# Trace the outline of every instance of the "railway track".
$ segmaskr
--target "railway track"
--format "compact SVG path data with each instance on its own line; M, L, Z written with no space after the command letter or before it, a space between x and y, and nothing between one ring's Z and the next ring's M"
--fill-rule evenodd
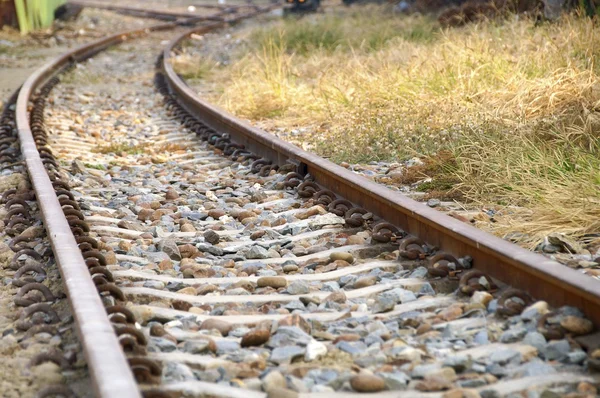
M192 21L205 20L221 20L225 14L238 12L243 9L250 10L256 10L261 7L252 4L232 5L220 5L198 4L197 8L201 10L206 9L210 10L215 9L222 10L218 14L213 16L209 15L199 15L192 12L175 12L168 9L159 10L147 9L150 7L141 8L128 6L121 4L102 1L98 2L90 1L70 1L70 3L81 7L103 9L112 11L128 15L170 21L179 21L186 20L189 25Z
M100 397L224 396L229 397L348 396L360 393L381 397L572 396L596 396L597 338L592 329L598 324L598 287L593 280L406 199L248 125L199 99L172 70L168 59L189 32L181 32L164 48L165 29L180 30L173 24L161 24L150 30L119 34L81 48L46 65L24 83L15 106L16 129L9 113L3 119L11 153L16 156L17 129L23 163L5 160L23 174L25 163L35 196L24 183L3 199L12 218L7 224L17 238L26 231L23 206L39 211L69 302L94 391ZM38 284L19 290L18 298L28 300L21 321L32 327L52 326L61 320L51 315L61 293L39 295L51 281L24 281ZM42 240L14 259L30 263L24 271L14 270L35 279L43 273L30 262L49 255ZM67 371L82 353L64 350L36 360L53 363ZM207 22L192 31L197 34L221 27L224 22ZM76 397L91 393L72 388L69 380L55 391L70 390ZM49 315L34 318L34 309L43 308Z

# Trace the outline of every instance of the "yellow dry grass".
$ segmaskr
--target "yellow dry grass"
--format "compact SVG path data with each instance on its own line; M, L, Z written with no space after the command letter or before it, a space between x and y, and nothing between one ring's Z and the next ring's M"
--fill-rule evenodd
M502 21L470 25L459 29L441 30L434 21L420 16L394 16L387 7L348 8L299 20L283 20L252 31L242 30L237 35L244 42L233 61L225 67L204 56L201 62L204 83L212 88L207 97L236 114L260 124L288 139L335 161L360 162L434 156L441 150L448 150L455 159L449 167L438 168L430 189L437 189L434 181L454 181L450 189L467 201L498 206L506 216L493 229L500 236L509 231L525 232L524 244L532 244L549 232L560 231L576 237L600 231L600 88L598 57L600 52L600 30L590 19L567 15L556 23L535 26L534 21L514 16ZM299 128L305 132L297 136L288 132Z

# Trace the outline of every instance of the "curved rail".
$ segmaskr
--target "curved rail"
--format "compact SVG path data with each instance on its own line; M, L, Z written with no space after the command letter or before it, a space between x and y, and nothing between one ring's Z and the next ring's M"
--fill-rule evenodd
M182 21L159 24L144 28L121 32L98 40L80 47L46 63L29 77L20 89L16 106L16 118L21 150L39 204L42 217L65 287L76 323L82 346L87 362L95 396L106 398L137 398L141 396L138 386L105 309L81 252L62 209L53 186L42 161L33 136L29 119L28 106L35 92L51 79L72 63L86 59L112 46L138 35L143 35L149 32L170 29L178 25ZM270 6L228 19L223 18L206 26L202 29L214 29L269 10L275 6ZM212 21L216 18L212 17L192 17L182 22ZM219 13L224 17L227 12Z
M57 74L71 62L85 59L112 45L119 43L130 37L154 30L168 29L176 26L171 23L164 23L145 28L116 34L80 47L45 64L27 79L19 92L16 108L16 120L22 153L40 208L44 224L65 286L89 369L96 397L141 397L134 378L89 272L63 211L35 144L29 121L28 105L35 91L53 76Z
M529 251L448 216L373 182L327 160L303 150L243 121L200 98L174 71L170 62L171 52L192 33L202 33L204 29L192 29L176 38L165 48L163 55L163 67L166 81L172 93L180 99L181 103L190 112L216 131L229 134L233 140L260 156L280 165L289 162L296 164L300 173L312 175L318 184L339 194L346 199L364 208L429 243L457 256L471 255L475 267L489 275L513 286L527 291L536 297L545 300L554 305L572 305L581 309L596 325L600 325L600 283L543 256Z

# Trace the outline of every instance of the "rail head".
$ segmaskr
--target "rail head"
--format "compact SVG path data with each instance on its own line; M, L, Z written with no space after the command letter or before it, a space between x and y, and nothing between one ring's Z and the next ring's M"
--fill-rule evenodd
M336 193L433 245L456 256L470 255L474 261L474 267L514 287L527 291L539 299L543 299L554 305L571 305L579 307L596 325L600 327L600 286L599 282L546 257L529 251L437 211L348 170L316 155L303 150L239 119L222 109L205 101L178 76L171 64L171 57L177 47L192 33L203 33L203 29L191 29L173 40L164 48L162 65L166 81L171 91L189 111L215 130L230 134L233 139L257 154L279 164L291 161L302 166L303 171L311 174L320 185Z

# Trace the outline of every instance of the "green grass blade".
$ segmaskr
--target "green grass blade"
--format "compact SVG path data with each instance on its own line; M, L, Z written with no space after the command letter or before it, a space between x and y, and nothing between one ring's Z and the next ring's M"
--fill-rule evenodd
M66 0L15 0L15 4L17 12L17 16L19 23L19 27L22 34L26 34L36 29L47 28L51 26L54 20L54 11L61 5L66 3Z
M24 0L15 0L15 4L17 16L19 24L19 28L22 34L27 34L31 29L28 19L26 10Z

